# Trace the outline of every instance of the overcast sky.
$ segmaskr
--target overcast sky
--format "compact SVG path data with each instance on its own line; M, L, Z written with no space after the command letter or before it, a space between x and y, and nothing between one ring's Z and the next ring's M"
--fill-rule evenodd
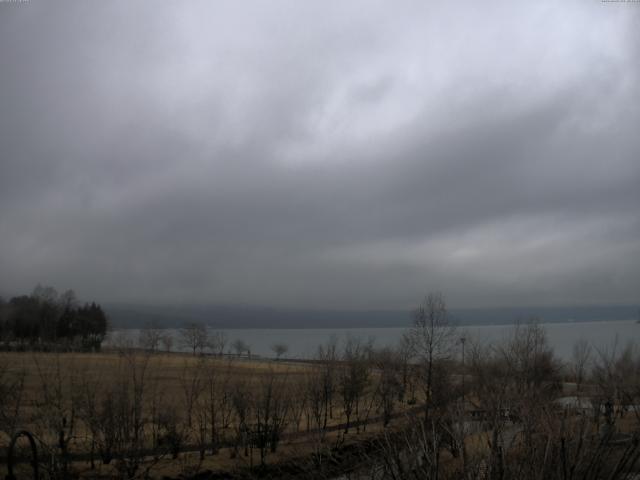
M25 3L0 3L0 291L5 295L29 292L37 282L75 290L81 298L103 301L236 303L285 307L395 309L415 305L426 291L441 290L454 307L640 303L640 4L582 1L314 1L32 0Z

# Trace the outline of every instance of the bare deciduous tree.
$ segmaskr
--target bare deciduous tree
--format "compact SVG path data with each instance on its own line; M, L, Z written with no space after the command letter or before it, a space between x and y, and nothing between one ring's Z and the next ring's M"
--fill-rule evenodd
M201 354L207 345L208 335L206 326L200 323L194 323L186 323L180 330L180 334L182 345L192 351L194 357L199 350Z
M273 351L276 356L276 360L279 360L281 356L287 353L289 349L288 345L284 343L276 343L271 346L271 350Z
M116 448L118 452L117 469L128 478L134 478L144 460L145 426L147 421L144 410L148 389L149 371L148 373L149 355L139 355L134 352L130 352L124 356L124 361L121 367L121 374L115 386L114 407L116 434Z
M253 442L259 449L261 465L264 465L267 452L275 453L283 431L286 425L290 406L290 398L286 389L287 375L272 370L261 377L257 390L253 396L253 406L252 410L254 422L251 426L251 433Z
M225 368L221 369L218 360L208 359L204 365L203 388L203 392L202 399L199 405L200 416L203 420L204 425L204 437L208 437L210 442L212 455L218 453L218 446L220 442L221 432L227 426L225 414L228 409L229 399L230 372L229 363L225 363Z
M378 374L374 393L383 417L383 426L387 427L394 413L396 404L402 397L403 386L402 383L402 362L397 351L392 350L387 347L375 353L373 361Z
M46 467L50 475L55 477L68 475L70 442L76 432L76 423L78 410L79 390L75 385L78 380L77 367L73 357L65 357L64 364L60 354L56 354L52 359L48 359L47 363L42 362L37 355L32 356L38 372L38 385L39 389L35 404L38 413L36 427L40 436L44 438L57 438L55 445L43 444L47 448L50 460Z
M253 398L252 391L245 381L237 379L230 386L231 401L235 417L234 427L235 429L235 439L233 452L233 456L237 455L240 447L243 447L245 456L249 456L249 448L252 447L249 441L250 417L252 412Z
M325 345L320 345L318 348L317 359L320 366L320 386L322 394L322 400L324 404L322 410L324 414L324 418L322 428L326 429L327 423L329 418L333 418L333 408L334 396L336 389L336 384L337 362L338 358L337 349L337 337L332 336Z
M408 401L410 404L414 404L416 400L415 395L416 391L415 380L415 368L413 368L412 361L414 354L410 336L406 335L403 335L400 340L396 349L397 367L398 368L401 381L401 388L398 393L398 400L404 402L408 394Z
M23 367L15 370L9 368L9 363L2 362L0 365L0 432L5 434L8 440L13 434L22 421L22 407L26 372Z
M422 382L425 398L425 418L428 418L433 395L434 372L437 363L449 358L455 338L455 329L450 320L444 296L440 293L429 293L414 313L413 325L408 334L408 338L415 356L419 360L422 370Z
M344 415L346 420L344 433L348 434L353 414L359 417L361 404L369 378L369 371L368 352L365 346L358 339L350 338L346 342L340 366L338 370L338 380L339 390L341 397Z
M228 340L227 336L225 332L218 331L214 331L209 333L209 347L213 353L221 357L223 356L225 348L227 344Z
M571 367L574 380L576 383L576 390L579 392L588 371L592 353L592 348L589 342L583 339L582 339L573 345Z
M237 339L233 342L232 347L235 351L237 356L239 357L243 355L244 353L249 351L249 346L244 341L240 339Z
M157 352L160 344L163 337L163 333L159 326L157 322L153 321L147 324L140 330L138 339L138 343L140 347L153 353Z

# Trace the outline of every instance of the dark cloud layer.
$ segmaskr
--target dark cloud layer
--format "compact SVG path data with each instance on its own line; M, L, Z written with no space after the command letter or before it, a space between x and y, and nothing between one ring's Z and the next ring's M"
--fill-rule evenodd
M588 2L348 2L264 2L83 1L31 2L0 4L0 292L16 294L40 282L75 288L81 296L113 301L246 303L289 307L402 308L413 304L425 290L442 289L456 306L640 303L640 34L640 9L631 4Z

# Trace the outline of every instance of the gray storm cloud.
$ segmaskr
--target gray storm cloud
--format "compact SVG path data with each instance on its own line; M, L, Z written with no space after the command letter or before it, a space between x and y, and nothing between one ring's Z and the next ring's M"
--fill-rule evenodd
M553 2L344 2L72 1L48 2L33 0L27 3L0 3L0 293L7 295L31 289L38 281L76 290L80 296L110 301L187 301L340 308L397 308L413 305L425 290L442 289L455 306L640 303L640 42L638 5L579 1Z

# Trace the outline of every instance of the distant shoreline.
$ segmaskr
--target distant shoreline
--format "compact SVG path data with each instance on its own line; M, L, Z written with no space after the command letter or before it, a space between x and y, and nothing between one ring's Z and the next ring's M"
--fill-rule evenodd
M231 326L211 324L204 324L211 329L228 330L351 330L374 329L397 329L410 328L412 324L400 325L371 325L337 326L332 325L326 326L259 326ZM585 320L540 320L536 322L542 325L571 324L612 323L616 322L625 323L636 323L640 325L637 319L605 319L603 320L591 319ZM514 325L525 324L536 319L528 319L530 320L495 322L479 322L475 323L467 322L452 322L457 327L507 326ZM138 325L128 326L113 326L112 330L139 330L146 327L143 325ZM173 330L182 328L180 324L173 325L160 325L157 329L166 330Z

